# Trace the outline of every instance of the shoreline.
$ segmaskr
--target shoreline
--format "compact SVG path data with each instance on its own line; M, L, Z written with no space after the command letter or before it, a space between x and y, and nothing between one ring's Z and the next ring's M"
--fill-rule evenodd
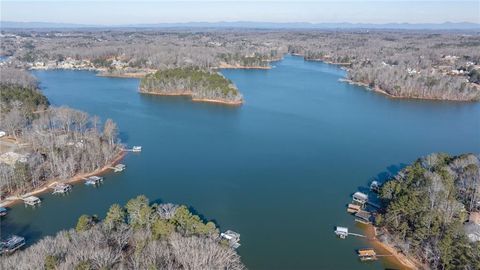
M152 74L147 72L139 73L128 73L118 74L102 73L100 72L95 75L99 77L114 78L134 78L141 79L148 75L148 74Z
M236 65L221 63L223 64L221 64L214 68L217 69L252 69L267 70L272 69L272 67L268 65L266 66L248 66Z
M390 255L379 258L387 263L392 264L396 267L402 267L399 269L408 269L412 270L417 269L422 269L422 264L415 259L397 250L395 247L388 243L382 242L376 235L377 229L374 225L370 224L363 229L367 237L367 241L371 243L374 249L379 253L383 255Z
M4 200L0 202L0 207L10 207L20 202L22 197L31 196L41 194L47 192L53 185L58 183L73 184L80 181L85 180L82 178L86 178L95 175L102 175L108 172L109 169L115 165L125 157L127 152L121 149L117 155L110 161L104 166L91 172L85 173L77 174L65 180L51 179L49 180L40 187L38 187L35 189L22 195L13 195L8 197Z
M161 93L151 92L139 90L139 93L144 94L150 95L165 96L181 96L190 97L192 102L201 102L214 103L232 106L238 106L243 105L244 101L243 99L239 101L229 101L213 99L203 98L195 98L192 96L193 92L187 92L167 93Z
M367 83L353 81L349 79L343 78L342 78L338 81L358 86L363 87L370 91L381 94L393 99L402 99L409 100L407 99L416 100L434 101L451 102L478 102L477 100L465 99L447 99L428 97L405 96L399 96L391 94L382 89L377 86L373 88L369 87Z

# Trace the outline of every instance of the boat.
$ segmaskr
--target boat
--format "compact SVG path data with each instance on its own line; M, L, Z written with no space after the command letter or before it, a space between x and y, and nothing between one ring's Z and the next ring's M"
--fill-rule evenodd
M85 179L85 185L96 185L103 181L103 177L95 176L91 176Z
M132 151L135 152L141 152L142 150L142 146L133 146Z
M24 201L25 205L34 206L35 206L41 203L41 201L38 197L32 196L28 196L28 197L21 199Z
M6 208L4 207L0 207L0 216L4 216L7 215L7 211L8 212Z
M10 254L14 252L20 248L25 245L25 238L20 236L14 235L13 235L6 240L0 242L0 254Z
M64 194L70 191L72 187L71 185L62 183L59 183L55 185L53 189L54 189L53 193L51 194Z

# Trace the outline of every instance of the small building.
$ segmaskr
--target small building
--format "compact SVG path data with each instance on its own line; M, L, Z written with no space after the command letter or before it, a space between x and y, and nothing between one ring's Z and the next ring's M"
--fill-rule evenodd
M5 241L0 242L0 254L10 254L14 252L20 248L25 245L25 238L20 236L13 235Z
M355 192L352 196L353 202L360 203L358 204L364 205L368 200L368 195L361 192Z
M348 235L349 234L348 229L347 227L343 227L337 226L334 232L335 232L336 235L342 239L345 239Z
M0 131L0 138L6 136L6 132L4 131Z
M228 230L225 232L220 234L221 237L229 242L230 247L234 248L235 249L239 247L240 245L239 240L240 242L240 234L236 232L229 230Z
M62 183L59 183L55 185L53 189L54 189L53 194L62 194L66 193L70 191L72 187L71 185Z
M374 250L370 248L365 248L367 249L359 249L357 252L358 255L361 261L368 261L375 260L377 259L377 255L375 251Z
M38 197L32 196L27 196L29 197L23 198L23 200L25 204L25 205L34 206L35 206L41 203L41 201Z
M6 208L4 207L0 207L0 216L5 216L7 213L8 212Z

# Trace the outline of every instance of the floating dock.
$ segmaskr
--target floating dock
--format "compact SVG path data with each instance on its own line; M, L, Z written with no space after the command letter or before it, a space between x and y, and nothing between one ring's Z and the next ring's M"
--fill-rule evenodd
M64 194L69 192L70 190L71 192L72 187L71 185L62 183L57 183L53 188L54 190L52 194Z
M356 204L348 204L347 208L347 212L350 213L354 214L355 213L356 213L361 210L361 206L360 206Z
M130 149L124 149L124 151L133 152L141 152L142 150L142 146L134 146Z
M337 226L336 228L335 226L335 233L339 238L344 239L349 235L360 237L364 237L365 238L366 236L360 234L354 233L349 232L348 228L346 227Z
M95 176L91 176L87 178L85 178L85 185L96 185L100 184L103 180L103 177Z
M41 200L37 197L33 196L29 196L21 199L24 201L24 202L26 206L35 206L41 203Z
M121 172L126 169L126 165L122 164L118 164L113 167L108 167L113 170L115 171L113 172Z
M377 180L376 182L375 180L371 182L370 186L370 190L373 192L378 193L380 192L381 185Z
M365 249L359 249L357 252L358 255L361 261L372 261L377 260L377 256L376 252L372 249L371 248L367 248Z
M13 235L5 241L0 242L0 254L10 254L14 252L19 249L25 245L25 238L20 236L14 235Z
M236 249L241 246L240 245L239 240L240 242L240 234L236 232L229 230L228 230L223 233L220 234L221 238L227 240L230 246L231 247L235 249Z

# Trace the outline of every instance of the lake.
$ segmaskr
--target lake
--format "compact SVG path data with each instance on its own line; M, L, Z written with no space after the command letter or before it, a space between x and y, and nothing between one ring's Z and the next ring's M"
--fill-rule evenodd
M366 264L359 262L354 250L370 245L364 239L354 237L341 241L332 232L336 225L348 226L352 232L362 233L361 228L355 225L354 218L345 212L352 193L367 186L373 178L383 179L421 156L434 152L457 154L468 152L480 153L480 103L464 103L393 99L338 81L346 73L338 67L318 62L306 62L300 57L287 56L284 60L275 63L272 70L222 70L223 74L234 82L244 95L245 104L240 107L191 102L188 98L139 95L137 79L105 78L86 71L34 71L44 92L53 105L65 105L99 116L103 119L111 118L119 124L121 141L129 145L143 145L141 154L129 153L123 162L128 169L120 174L107 174L103 185L97 188L77 184L68 196L41 195L43 205L34 209L16 205L1 223L2 234L14 233L26 236L30 242L63 229L73 227L81 214L104 214L112 203L125 203L131 198L143 193L154 202L169 202L188 205L205 219L215 221L222 230L230 229L241 233L240 256L249 269L380 269L392 266L380 261Z

